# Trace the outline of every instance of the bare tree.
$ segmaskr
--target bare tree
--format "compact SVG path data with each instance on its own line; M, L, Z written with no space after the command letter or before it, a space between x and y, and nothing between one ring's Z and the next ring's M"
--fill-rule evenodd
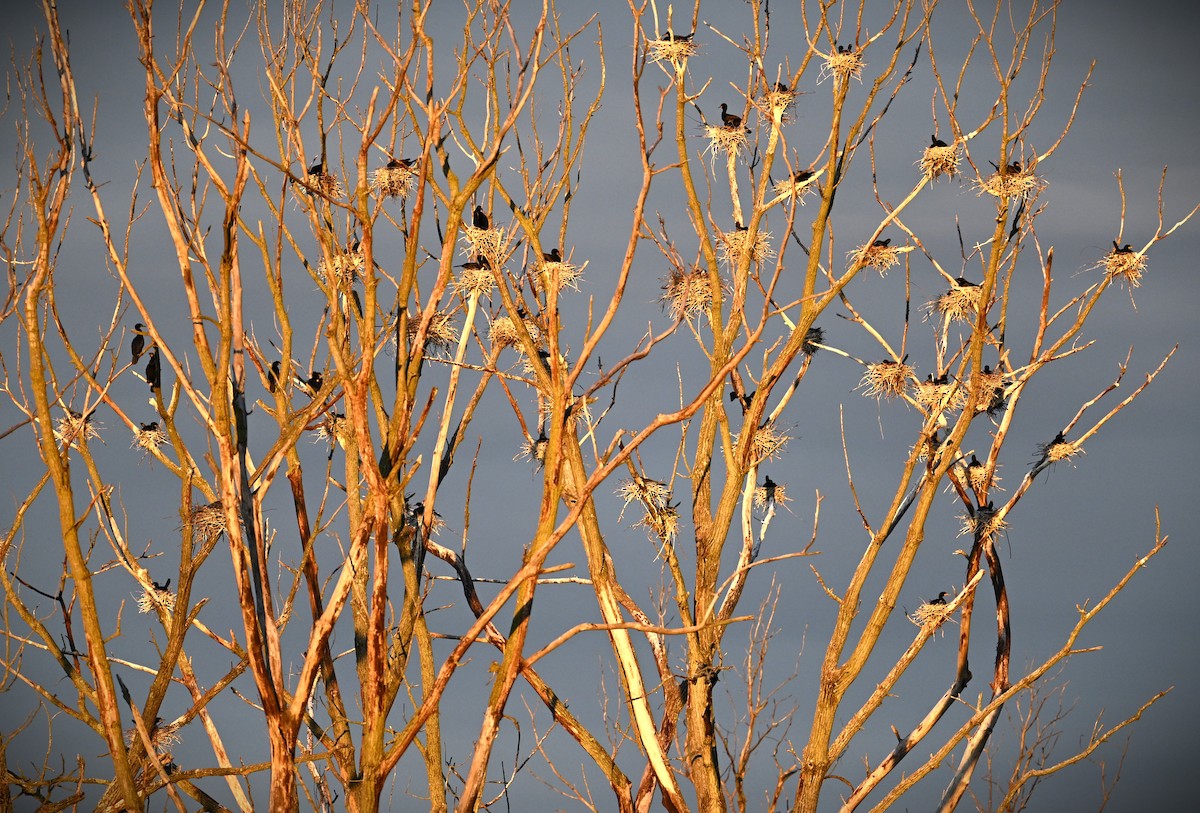
M492 808L539 779L586 809L649 810L816 810L843 789L841 809L887 808L956 754L939 810L959 805L1006 703L1031 698L1047 672L1076 653L1079 633L1166 543L1165 534L1080 617L1051 657L1013 675L1009 599L997 544L1044 470L1069 460L1153 381L1172 353L1116 404L1130 361L1061 427L1021 406L1060 361L1086 351L1096 304L1113 290L1138 287L1153 249L1196 213L1171 221L1159 194L1158 229L1140 245L1125 245L1124 216L1089 276L1061 275L1038 223L1050 163L1076 115L1044 108L1058 3L969 8L975 32L963 62L944 63L931 3L799 5L801 34L778 48L769 5L751 2L738 31L638 0L616 22L474 0L452 26L430 0L384 9L287 0L281 7L129 2L144 95L144 155L120 200L95 114L83 108L65 28L54 0L42 0L44 40L12 74L20 154L0 243L6 263L4 393L25 418L4 433L9 445L31 436L46 472L18 503L2 539L6 686L32 699L39 713L4 735L5 806L26 795L53 809L143 810L155 793L183 811L186 795L207 810L381 810L398 791L435 810ZM807 537L796 545L773 523L802 499L779 475L817 353L860 368L862 393L919 418L894 453L889 495L860 498L852 430L841 432L848 489L866 540L842 579L815 563L805 588L833 599L815 686L769 676L779 588L798 559L818 556L820 493ZM854 780L834 770L926 647L954 621L959 627L955 668L921 703L922 719ZM962 516L963 587L921 602L901 656L884 655L924 541L946 511L948 489ZM517 449L537 474L528 535L478 577L467 562L487 533L470 509L512 504L511 486L476 474L505 464ZM1093 752L1161 696L1059 760L1028 711L1001 809L1018 809L1041 778ZM571 249L596 212L575 213L576 199L612 160L638 182L601 257ZM901 106L915 109L914 73L931 76L932 137L913 140L911 182L877 165L876 142ZM616 686L598 703L544 671L597 632ZM136 543L149 502L129 472L135 454L178 493L178 523ZM939 180L971 186L988 231L916 211ZM967 702L975 611L996 610L988 696ZM612 97L637 146L619 157L586 142ZM662 316L642 329L637 269L662 273ZM826 93L827 129L816 139L791 136L797 108ZM93 267L80 287L63 265L77 243L101 247L109 275ZM581 624L542 609L550 589L596 600ZM874 276L904 276L904 298L885 309L862 293ZM1033 463L1009 442L1019 422L1049 429ZM152 623L149 640L134 640L121 597L131 590ZM864 360L829 338L835 313L872 351ZM622 525L644 529L651 545L614 557ZM719 51L745 72L724 86L704 66ZM47 740L42 763L12 762L13 745ZM605 36L615 27L630 62L614 73ZM942 294L927 304L913 300L913 279L937 279ZM56 508L63 550L42 543L49 504ZM749 585L774 579L773 595L746 613ZM634 586L645 571L661 572L660 589L646 601ZM94 320L79 330L62 313L84 302ZM1006 493L998 487L1000 465L1026 469ZM466 715L473 722L466 752L454 745ZM648 374L669 383L647 392L630 383ZM129 432L131 450L94 443ZM514 717L513 695L543 704ZM246 717L266 742L246 742ZM1016 277L1038 267L1040 287Z

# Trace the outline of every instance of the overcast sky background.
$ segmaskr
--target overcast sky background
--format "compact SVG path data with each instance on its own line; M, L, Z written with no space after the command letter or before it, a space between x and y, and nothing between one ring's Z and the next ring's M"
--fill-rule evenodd
M1194 415L1200 395L1199 222L1150 251L1148 275L1132 299L1122 290L1109 291L1084 334L1095 346L1048 373L1026 395L1000 471L1005 499L1044 443L1111 379L1133 345L1123 398L1177 341L1181 349L1149 391L1086 445L1085 456L1046 472L1012 516L1003 558L1012 607L1014 677L1058 646L1080 602L1097 600L1152 543L1156 503L1173 543L1086 632L1078 645L1105 649L1073 660L1061 674L1071 714L1057 756L1067 756L1098 713L1114 724L1163 687L1176 688L1137 724L1110 811L1181 810L1195 796L1190 753L1200 709L1196 523L1200 442ZM1089 284L1118 227L1121 206L1113 173L1123 169L1129 206L1123 240L1140 248L1153 232L1159 173L1170 167L1164 200L1168 226L1200 199L1197 13L1189 2L1068 2L1061 8L1049 98L1030 145L1043 151L1061 126L1090 60L1098 63L1068 141L1041 170L1048 183L1038 232L1041 248L1055 247L1058 303ZM802 548L811 533L813 490L823 494L818 568L840 591L865 541L847 491L838 429L843 405L857 485L869 516L880 517L919 417L901 405L878 405L854 392L862 369L843 357L821 352L786 418L797 434L783 459L761 469L787 486L795 502L775 518L764 556ZM627 73L630 59L628 8L563 0L565 27L599 10L605 34L609 87L590 139L566 244L589 265L575 309L609 297L638 182ZM80 99L99 97L97 162L110 215L124 210L136 163L145 155L140 72L131 24L118 3L63 2ZM485 437L472 504L470 563L477 576L510 575L531 532L540 480L526 462L512 460L521 438L498 390L465 445ZM792 560L774 571L784 588L771 669L780 679L797 668L795 743L802 746L831 609L803 560ZM144 538L170 557L178 486L129 449L119 426L95 452L131 510L131 538ZM81 195L60 265L60 305L89 351L112 305L114 286L89 223L90 205ZM951 681L957 635L954 629L931 646L838 771L858 778L865 752L874 765L894 742L888 725L907 731ZM913 162L929 139L929 65L924 57L878 135L880 189L886 199L899 200L918 177ZM645 367L634 369L619 391L620 406L601 431L601 447L618 427L634 427L677 398L675 367L695 371L700 358L688 334L681 332ZM964 183L943 181L925 192L911 216L951 273L958 267L953 215L959 214L968 242L989 235L993 206ZM956 506L948 493L940 501L901 607L962 584ZM572 688L572 709L599 727L595 698L600 685L616 686L601 639L578 640L541 663L549 684ZM629 312L599 352L606 361L625 355L649 323L666 326L656 300L667 266L648 244L635 265ZM173 267L160 217L152 208L135 234L134 273L149 301L167 315L181 306L175 273L156 274L156 259ZM478 704L490 681L491 652L479 650L445 707L448 757L462 763L478 730ZM692 82L715 79L698 104L711 119L746 73L738 52L701 28ZM642 530L630 528L632 511L620 526L609 519L609 543L631 594L648 606L659 568ZM845 188L836 221L839 252L857 246L880 219L864 150ZM594 599L585 586L542 588L534 615L534 646L578 621L596 619ZM788 143L805 162L818 157L830 87L805 76ZM1053 779L1035 797L1034 810L1090 810L1099 802L1098 770L1084 763ZM2 441L3 478L12 496L0 517L3 526L39 469L31 434L20 431ZM848 292L856 306L893 325L903 302L903 273L861 275ZM52 581L61 561L54 507L44 498L28 527L46 529L45 561L33 561L29 545L22 571ZM777 18L767 69L804 53L793 3L772 3ZM981 593L969 700L986 691L990 670L990 589ZM673 178L660 181L649 211L662 211L686 258L695 250ZM879 357L868 338L831 312L820 320L829 344L860 357ZM252 41L244 47L239 97L269 138ZM33 3L11 6L6 42L24 59L40 24ZM948 65L970 38L959 2L946 2L939 56ZM452 584L437 587L431 605L455 604L430 620L438 631L457 632L470 616ZM742 2L709 2L700 17L734 35L750 14ZM113 654L136 658L149 636L146 618L126 612L126 635ZM925 261L913 264L914 305L940 295L945 285ZM909 342L919 373L931 371L932 347L928 326L913 320ZM27 693L0 695L0 730L11 731L29 712ZM134 419L148 420L144 383L129 376L116 389ZM880 664L907 644L914 630L898 613L880 647ZM267 299L260 279L247 296L260 340L272 332ZM515 809L548 809L560 799L527 780ZM220 710L228 737L256 735L233 700ZM301 281L292 287L296 316L319 315L320 305ZM203 616L211 628L241 628L237 615L215 602ZM399 769L395 810L409 781L423 787L420 763L406 760ZM642 453L668 477L671 441L666 437ZM773 578L759 569L740 608L752 611ZM202 734L185 731L180 753L211 762ZM114 606L134 590L131 580L117 574L102 584ZM224 542L206 569L213 585L229 584ZM1040 286L1033 245L1026 245L1019 285ZM945 785L946 768L904 807L917 811ZM721 168L714 184L714 217L729 217ZM567 738L552 740L576 776L580 752ZM0 138L0 155L14 155L12 104ZM987 134L971 146L978 162L994 156L995 135ZM572 536L552 559L585 565ZM442 40L452 44L461 6L447 2L448 13ZM0 171L0 196L7 207L15 176L7 162ZM322 475L323 444L308 449L308 474ZM983 449L987 421L980 421L964 447ZM92 737L78 747L97 762L104 745ZM288 532L283 490L271 520ZM1014 358L1028 351L1028 337L1013 327ZM447 515L451 545L464 528L461 516ZM614 518L621 504L606 491L597 500ZM0 328L6 358L14 345L13 325ZM296 352L306 358L312 334L299 330ZM259 418L260 449L272 440L267 417ZM0 425L11 426L18 413L0 403ZM996 729L1000 747L1013 741L1004 719ZM465 487L463 463L445 487ZM513 741L495 753L510 768ZM1114 765L1124 740L1101 754ZM167 8L158 34L174 36ZM182 692L164 718L186 710ZM647 91L666 83L650 69ZM528 722L515 696L509 712ZM593 783L601 810L611 800ZM556 105L552 80L544 111ZM594 50L578 52L594 68ZM172 566L154 565L161 580Z

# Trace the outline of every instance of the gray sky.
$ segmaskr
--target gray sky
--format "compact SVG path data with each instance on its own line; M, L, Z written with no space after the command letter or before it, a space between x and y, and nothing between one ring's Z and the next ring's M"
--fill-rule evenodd
M1200 496L1189 463L1200 456L1193 413L1200 394L1199 225L1193 222L1150 251L1148 276L1132 298L1114 289L1097 309L1085 337L1096 345L1040 379L1023 401L1000 471L1010 494L1041 444L1071 419L1079 405L1109 383L1132 345L1129 375L1114 398L1124 398L1178 341L1181 349L1149 391L1086 445L1086 454L1045 473L1012 516L1003 560L1013 611L1013 665L1016 676L1059 644L1080 603L1097 600L1153 540L1155 504L1173 542L1081 638L1079 645L1105 648L1070 661L1059 678L1070 713L1057 755L1066 756L1099 713L1114 724L1163 687L1176 688L1136 725L1110 811L1177 810L1193 797L1187 757L1199 709L1196 575L1200 566L1192 513ZM1123 170L1128 204L1124 239L1140 248L1153 232L1162 166L1170 167L1164 197L1168 226L1200 199L1200 162L1194 157L1200 94L1195 11L1185 2L1072 2L1061 9L1050 97L1030 144L1043 150L1061 126L1091 58L1098 62L1066 145L1041 170L1048 182L1038 236L1042 250L1055 247L1058 302L1089 284L1119 225L1120 201L1113 172ZM880 517L919 417L902 406L878 405L855 392L862 368L835 353L822 352L786 418L796 435L783 459L761 469L787 486L795 502L775 518L764 555L802 548L811 532L814 489L823 495L817 568L840 589L861 553L864 536L847 492L839 431L839 407L844 410L856 480L868 517ZM603 304L629 228L630 201L638 181L628 97L629 13L622 3L599 8L607 47L609 90L588 146L583 182L568 229L568 244L589 266L575 307L582 320L587 296ZM122 212L146 136L140 117L142 85L130 23L116 4L63 3L81 100L99 96L98 144L109 212ZM541 481L527 464L511 460L521 439L498 391L489 416L473 426L466 448L486 437L474 488L469 561L477 576L510 575L536 519L535 504ZM794 742L802 745L813 703L811 690L833 614L804 559L755 576L740 607L751 611L776 579L783 587L770 673L780 679L796 668ZM128 449L119 428L97 453L132 511L131 529L171 557L178 487ZM83 343L94 340L116 290L85 217L91 206L81 197L60 267L61 306ZM864 751L875 764L894 740L887 726L910 727L952 678L956 629L934 643L839 769L852 779L860 775ZM912 156L927 143L931 106L925 58L878 133L880 189L893 201L917 178ZM617 427L634 426L677 396L675 369L695 373L700 357L688 334L681 331L654 362L633 371L618 391L619 407L602 427L602 447ZM959 215L969 242L988 234L992 209L965 184L944 182L927 191L912 217L951 272L958 267L953 215ZM901 608L962 584L956 507L949 493L941 498ZM598 640L579 639L542 664L549 683L576 688L572 709L600 725L595 701L602 684L615 691L610 657ZM647 244L640 249L627 315L599 351L606 363L626 354L648 324L666 325L656 301L667 266ZM478 730L478 699L486 694L492 652L479 651L446 706L447 755L462 763ZM151 209L136 233L135 273L149 302L167 312L180 306L177 279L154 269L157 259L171 264L160 216ZM737 52L702 27L692 81L715 80L698 102L710 119L746 74ZM660 576L652 547L628 517L609 524L609 542L632 596L646 603ZM542 589L532 631L534 646L596 613L592 594L579 586ZM849 249L879 221L864 150L846 187L863 205L845 202L836 220L839 251ZM1084 763L1051 780L1035 798L1034 809L1095 810L1099 797L1098 768ZM789 140L804 161L817 157L830 86L807 74ZM903 273L880 278L863 273L848 292L855 305L894 325L903 300ZM3 440L3 474L13 498L0 520L3 527L39 464L27 430ZM696 246L669 179L652 197L688 260ZM820 320L829 344L858 356L878 356L878 348L831 311ZM431 617L436 630L456 633L469 616L454 585L441 584L430 603L456 605ZM24 6L10 18L6 37L19 56L31 51L35 16ZM965 700L987 692L990 646L984 621ZM709 2L700 17L733 34L748 10L740 3ZM788 46L790 4L780 4L768 69L803 50ZM913 262L913 304L930 300L945 287L926 262ZM909 342L919 373L928 372L933 349L928 326L914 318ZM951 60L963 21L957 3L947 3L940 59ZM913 630L898 613L881 645L880 660L906 646ZM0 730L12 730L29 709L12 691L0 706ZM272 331L261 280L248 295L261 339ZM649 465L669 476L672 441L666 438L642 451ZM127 612L126 652L131 657L145 645L144 618ZM1019 286L1035 293L1040 282L1034 246L1026 246ZM53 579L62 551L48 543L45 562L25 561L21 567ZM241 626L232 609L212 606L203 617L214 630ZM252 112L262 100L253 69L247 69L238 94ZM559 803L539 785L525 782L525 810ZM419 763L402 762L396 789L423 785ZM54 539L58 520L45 499L32 522ZM228 554L221 545L206 578L228 585ZM297 315L320 311L302 282L292 287ZM131 406L144 399L144 383L122 381L118 396ZM582 22L597 4L563 2L564 18ZM714 217L728 217L728 195L719 177L714 184ZM551 561L583 563L579 543L568 540ZM564 736L557 741L569 772L583 757ZM918 809L945 785L943 772L906 809ZM308 472L322 474L323 444L308 449ZM129 579L110 580L114 605L134 589ZM12 200L12 168L0 169L0 200ZM447 515L449 543L457 546L463 517ZM990 133L971 146L978 161L998 139ZM12 155L12 124L0 131L0 154ZM232 732L244 711L232 704L221 711ZM465 488L466 467L460 463L446 488ZM211 759L199 734L184 740L203 759ZM1013 327L1015 355L1028 351L1028 337ZM982 421L964 447L985 448ZM1115 766L1124 739L1098 755ZM11 324L0 329L6 357L14 347ZM288 527L282 493L271 521ZM996 739L1012 744L1013 728L1002 719ZM92 739L80 749L97 761L103 744ZM618 499L598 494L602 510L619 511ZM991 614L990 591L980 601L978 619ZM4 402L0 422L7 428L16 412ZM513 742L495 756L511 768ZM666 83L650 69L647 90ZM508 709L528 723L515 697ZM594 782L602 810L610 800ZM300 335L304 358L312 335Z

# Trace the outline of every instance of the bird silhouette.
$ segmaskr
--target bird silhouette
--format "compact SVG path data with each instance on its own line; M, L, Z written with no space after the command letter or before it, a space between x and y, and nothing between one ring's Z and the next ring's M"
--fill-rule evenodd
M145 329L143 323L136 323L134 328L135 332L131 343L132 359L132 363L137 363L144 351L146 338L141 332Z
M776 497L777 484L772 479L769 475L765 475L763 485L765 502L772 503L775 501Z
M810 170L800 170L794 174L792 179L794 184L798 185L806 183L814 177L814 173Z
M931 134L931 148L943 148L948 146L947 143L937 138L936 134Z
M145 371L145 377L152 392L161 388L161 364L159 354L157 349L151 349Z
M307 174L311 176L323 174L323 161L318 160L307 169Z
M152 580L152 584L155 590L159 592L164 592L168 591L172 580L171 578L168 578L164 584L160 584L156 581Z
M404 159L402 158L398 159L394 158L387 163L386 168L390 169L407 168L412 168L416 163L416 159Z
M323 375L321 371L314 370L311 375L310 378L303 382L308 389L315 395L320 391L323 386Z
M547 262L561 262L562 260L561 254L559 248L554 248L549 252L542 252L543 259Z
M892 238L887 238L885 239L878 239L872 242L871 247L876 248L885 248L889 246Z
M1131 244L1124 244L1123 246L1119 246L1116 240L1113 240L1113 254L1131 254L1133 251Z
M491 269L490 263L485 255L479 253L475 261L469 261L459 266L466 270L472 270Z
M684 34L674 34L668 31L660 36L660 41L675 42L688 42L692 41L695 32Z
M941 591L935 599L928 601L928 604L933 605L946 605L947 603L946 596L948 595L947 591Z
M139 423L140 430L144 432L157 431L159 428L159 421L154 421L149 423Z
M267 382L269 391L273 393L277 390L279 376L281 369L281 362L277 360L271 363L270 368L267 374Z
M777 81L773 90L777 93L790 93L790 88L786 85Z
M954 281L956 286L960 288L973 288L980 287L980 284L974 283L961 276L954 279Z
M473 212L473 225L476 229L485 230L489 229L490 223L488 216L484 211L480 205L477 204Z
M726 129L736 129L742 125L742 117L728 113L728 106L725 102L720 105L721 113L721 118L723 125Z

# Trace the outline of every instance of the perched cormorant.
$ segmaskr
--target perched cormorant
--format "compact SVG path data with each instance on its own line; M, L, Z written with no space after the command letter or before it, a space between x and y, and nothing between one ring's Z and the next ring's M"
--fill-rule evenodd
M307 169L307 174L310 176L323 174L323 162L319 160Z
M150 351L148 362L145 369L145 377L152 391L157 390L161 388L161 365L158 350L155 348Z
M692 41L695 31L685 34L675 34L669 31L664 33L660 37L660 41L675 42L688 42Z
M771 503L775 502L777 485L769 475L765 475L763 484L764 494L765 503Z
M314 370L308 380L303 383L311 390L314 395L320 391L323 386L323 375L320 371Z
M974 283L961 276L954 280L956 286L962 288L971 288L980 287L980 284Z
M484 211L480 205L477 204L473 212L473 225L475 229L485 230L489 229L490 223L488 216Z
M168 578L164 584L160 584L156 581L152 580L152 584L155 590L160 592L164 592L168 591L172 580L171 578Z
M144 432L157 431L159 428L159 421L154 421L149 423L139 423L140 430Z
M778 93L789 93L790 89L783 83L777 82L774 87L774 91Z
M1131 244L1126 244L1122 246L1119 246L1116 240L1113 240L1114 254L1131 254L1133 251Z
M871 247L876 248L885 248L889 246L892 238L886 238L884 239L878 239L874 241L871 245Z
M735 227L735 231L740 232L748 231L748 226L743 225L741 221L736 220L734 221Z
M560 250L558 248L554 248L549 252L543 252L542 256L545 261L558 263L562 261Z
M1007 166L1006 170L1008 174L1018 174L1022 172L1022 165L1018 162L1014 161Z
M814 174L811 170L800 170L794 174L792 179L794 184L802 184L807 182L813 178Z
M937 138L936 134L931 134L931 148L943 148L948 146L947 143Z
M726 129L736 129L742 125L742 117L728 113L728 106L725 102L720 105L721 113L721 118L723 125Z
M387 169L412 168L416 163L416 159L405 159L401 158L399 159L394 158L388 162L386 166Z
M940 386L945 386L949 385L948 374L944 373L939 376L933 381L934 384Z
M141 332L145 329L143 323L136 323L134 328L135 334L131 342L132 362L137 363L144 351L146 338Z
M947 591L941 591L936 598L929 601L928 602L929 605L947 605L946 597L948 595Z
M479 254L475 261L469 261L461 265L462 269L471 270L490 269L490 263L484 254Z
M271 363L267 376L267 383L270 392L274 393L277 389L279 376L281 369L281 362L277 360Z

